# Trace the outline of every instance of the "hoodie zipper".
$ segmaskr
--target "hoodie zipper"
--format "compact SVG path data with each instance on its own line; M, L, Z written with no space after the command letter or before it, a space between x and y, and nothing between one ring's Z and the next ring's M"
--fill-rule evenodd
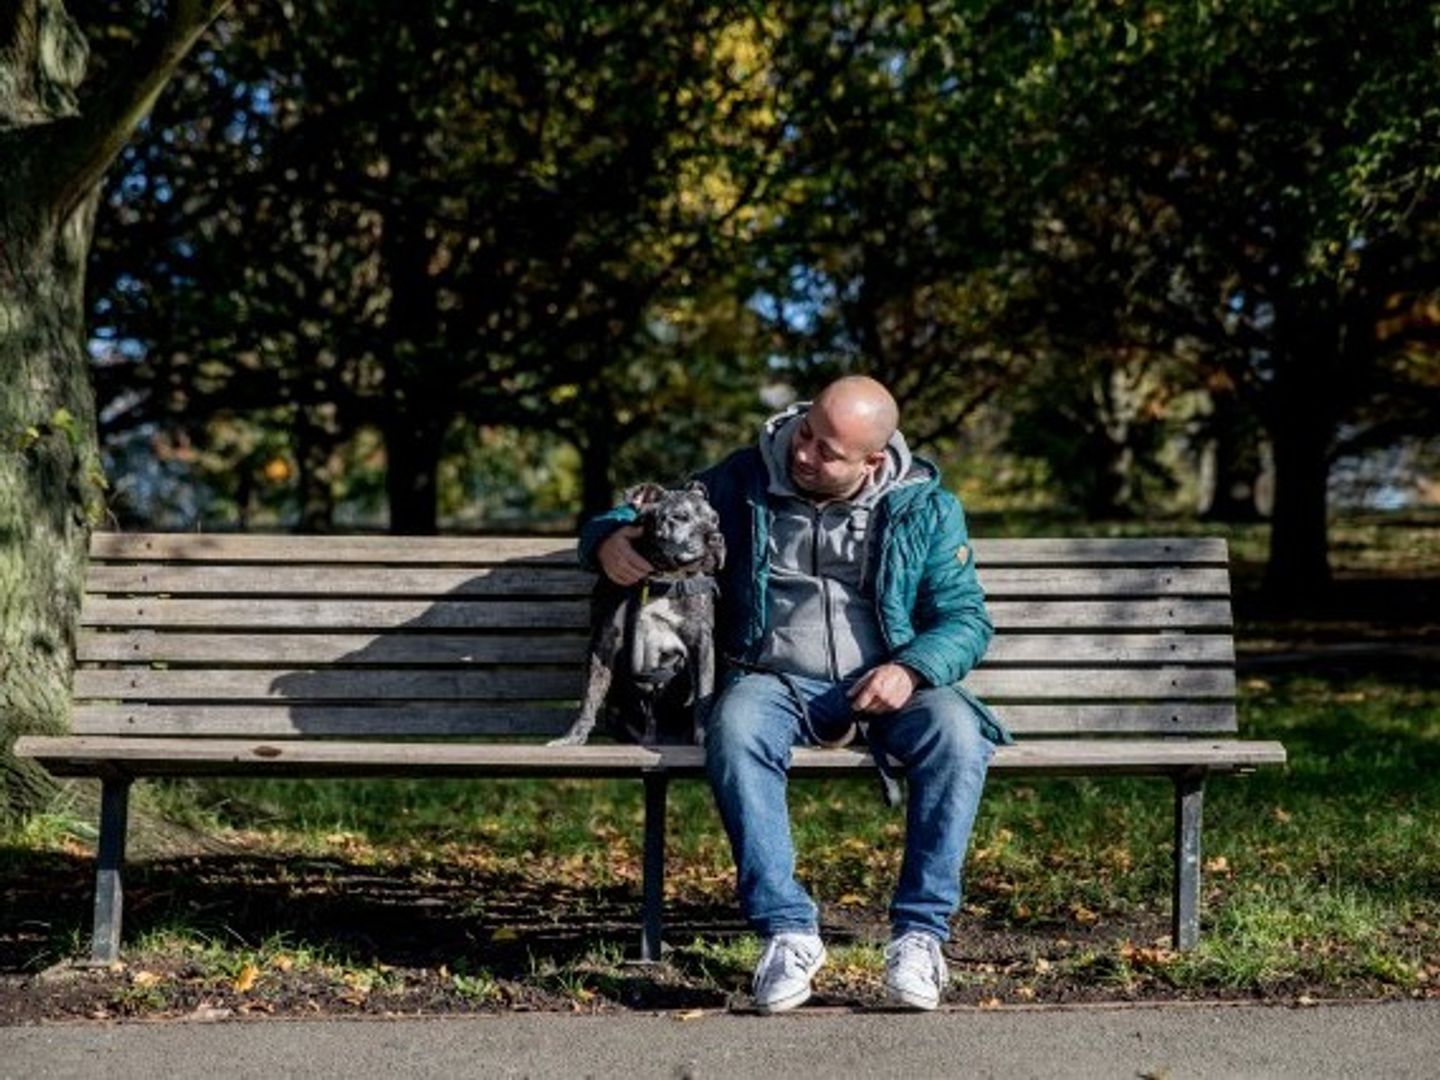
M823 508L812 507L812 574L819 584L825 630L825 647L828 671L832 682L838 682L839 678L829 589L825 578L821 575L819 554Z

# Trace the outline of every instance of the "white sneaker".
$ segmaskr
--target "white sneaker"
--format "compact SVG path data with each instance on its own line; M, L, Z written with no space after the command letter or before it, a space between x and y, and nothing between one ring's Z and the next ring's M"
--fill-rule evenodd
M940 939L924 931L909 931L891 941L885 951L886 968L885 985L888 1001L915 1010L935 1010L948 983L948 970L941 952Z
M804 1003L811 995L811 981L827 958L823 943L817 934L800 932L782 932L767 939L755 971L752 986L752 994L756 1008L766 1014L788 1011Z

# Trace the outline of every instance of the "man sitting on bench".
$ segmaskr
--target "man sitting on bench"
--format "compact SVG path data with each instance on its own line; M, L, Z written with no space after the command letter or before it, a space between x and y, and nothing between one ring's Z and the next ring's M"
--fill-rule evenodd
M991 712L957 683L981 658L992 634L957 498L942 488L937 468L912 455L898 429L898 406L884 386L870 378L850 375L766 422L757 445L737 452L698 476L718 512L729 555L721 577L716 639L727 668L706 735L706 767L737 865L739 897L745 916L766 942L752 983L756 1007L766 1013L789 1010L809 999L812 979L825 960L816 906L797 879L785 789L793 745L838 745L859 726L883 771L887 755L903 764L908 785L905 855L890 910L892 937L886 952L886 994L896 1005L935 1009L949 978L940 948L960 900L961 870L993 745L1011 740ZM588 522L581 536L581 558L621 586L636 584L654 570L632 547L627 507Z

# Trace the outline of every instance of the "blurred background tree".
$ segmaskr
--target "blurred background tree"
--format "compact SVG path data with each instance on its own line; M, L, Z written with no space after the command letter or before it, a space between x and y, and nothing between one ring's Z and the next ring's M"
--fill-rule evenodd
M1274 512L1272 587L1293 596L1326 579L1325 510L1335 464L1406 445L1420 456L1435 438L1436 4L1352 3L877 3L643 6L630 3L470 5L451 0L298 5L248 0L221 26L212 62L191 70L130 152L102 216L92 281L102 424L126 520L301 528L567 527L643 475L674 479L749 437L766 410L845 370L870 371L896 389L912 443L949 461L974 454L1005 456L1032 504L1093 518L1203 512L1218 522ZM536 459L521 470L500 465L499 446Z

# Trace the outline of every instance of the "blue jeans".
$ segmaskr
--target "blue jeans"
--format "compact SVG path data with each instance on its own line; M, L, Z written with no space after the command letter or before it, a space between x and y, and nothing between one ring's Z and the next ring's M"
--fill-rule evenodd
M819 924L816 905L795 878L795 860L786 796L792 747L804 741L800 711L794 697L779 677L753 672L733 679L718 698L710 718L705 739L707 772L736 863L740 904L753 929L765 936L787 931L814 932ZM870 717L870 735L880 748L905 765L908 790L905 851L899 881L889 912L894 935L919 929L945 940L961 895L961 871L993 746L981 733L977 713L955 689L920 688L899 711ZM807 705L816 728L849 714L848 684L796 677L792 680Z

